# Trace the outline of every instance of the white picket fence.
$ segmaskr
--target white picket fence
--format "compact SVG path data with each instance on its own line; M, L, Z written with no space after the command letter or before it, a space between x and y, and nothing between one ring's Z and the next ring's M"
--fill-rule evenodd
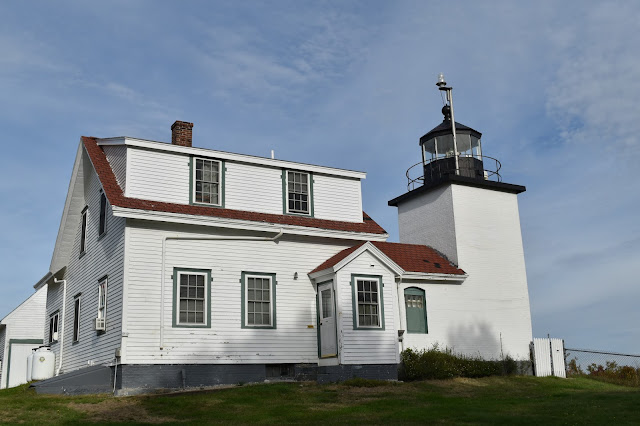
M531 344L531 350L533 358L535 376L540 377L553 376L566 378L566 370L564 354L564 340L555 338L534 338Z

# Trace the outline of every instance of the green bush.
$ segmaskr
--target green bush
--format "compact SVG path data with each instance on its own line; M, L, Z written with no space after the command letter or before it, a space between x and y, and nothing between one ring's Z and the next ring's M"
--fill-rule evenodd
M485 360L478 356L472 356L457 354L447 348L440 350L437 344L433 348L417 351L408 348L401 353L401 360L400 379L405 381L429 379L448 379L458 377L474 378L499 375L512 375L518 373L518 363L508 356L503 360Z

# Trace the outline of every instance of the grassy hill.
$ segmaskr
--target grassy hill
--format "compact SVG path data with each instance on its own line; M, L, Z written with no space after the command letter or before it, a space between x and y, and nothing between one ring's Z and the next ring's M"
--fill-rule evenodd
M479 379L462 379L400 383L354 380L342 384L320 385L313 383L281 383L239 386L232 388L164 395L114 398L108 395L95 395L76 397L37 395L26 386L0 391L0 423L77 424L89 422L126 423L195 423L323 423L366 424L397 423L510 424L640 424L640 389L604 383L584 378L570 379L519 377L491 377Z

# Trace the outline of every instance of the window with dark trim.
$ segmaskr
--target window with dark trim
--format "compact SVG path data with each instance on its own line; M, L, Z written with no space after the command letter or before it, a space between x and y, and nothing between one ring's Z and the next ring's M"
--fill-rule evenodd
M365 275L352 274L352 279L353 295L352 293L353 311L353 321L354 329L384 329L384 320L383 285L381 276Z
M176 327L210 327L211 316L210 299L211 271L202 269L174 268L174 296L173 325Z
M88 209L89 208L85 207L82 212L81 215L81 225L80 248L80 253L81 255L85 253L86 249L86 242L87 220L87 215Z
M242 296L242 328L276 328L276 274L271 273L251 272L242 272L241 282Z
M49 337L48 343L53 343L58 341L59 335L58 337L59 316L59 312L55 312L50 316Z
M221 178L223 165L221 161L202 158L193 158L193 179L192 186L193 202L196 203L218 206L222 205L222 197Z
M103 277L105 278L100 279L98 283L98 309L97 318L102 319L106 319L107 305L107 295L108 277Z
M74 312L73 335L73 342L77 342L79 339L80 317L80 296L77 296L74 300Z
M103 191L100 196L100 202L99 225L99 236L102 236L106 231L106 208L107 200L105 195Z
M303 214L307 215L310 214L310 174L308 173L293 171L287 171L286 176L286 190L287 194L286 197L287 205L286 212L289 213Z

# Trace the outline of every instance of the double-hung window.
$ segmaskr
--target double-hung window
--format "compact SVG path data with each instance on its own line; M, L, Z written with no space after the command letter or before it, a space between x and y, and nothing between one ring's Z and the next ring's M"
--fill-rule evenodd
M107 200L105 195L104 192L101 192L100 197L100 201L99 224L99 234L98 232L99 237L106 233L107 226L106 221L106 214Z
M88 209L86 206L81 213L81 225L80 248L80 255L83 255L86 251L86 243L87 221L87 215Z
M221 161L201 158L193 158L192 202L200 204L205 204L215 206L222 206L222 173L223 165Z
M276 274L264 273L243 272L241 280L242 294L242 328L276 328L276 312L275 308L276 300Z
M179 268L174 268L174 300L173 325L176 327L210 327L211 315L209 304L210 298L211 271L206 270Z
M98 309L97 318L106 320L107 306L107 287L108 281L107 276L99 280L98 287Z
M352 275L353 297L353 321L355 329L384 329L384 311L382 289L382 280L380 276L356 275Z
M312 187L311 183L312 177L309 173L294 171L286 171L285 193L285 213L289 213L307 215L312 215Z
M53 343L58 341L58 336L59 316L59 312L55 312L50 316L49 337L48 343Z

